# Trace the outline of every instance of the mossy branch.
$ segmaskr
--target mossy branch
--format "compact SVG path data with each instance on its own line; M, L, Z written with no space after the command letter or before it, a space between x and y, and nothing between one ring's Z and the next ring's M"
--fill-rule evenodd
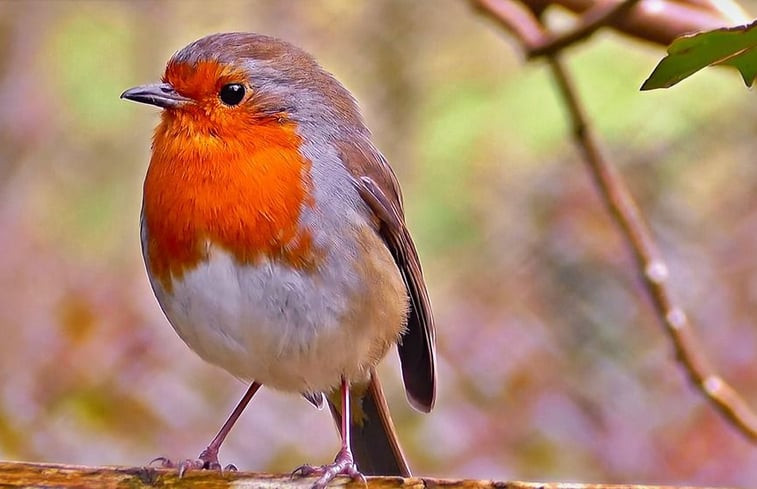
M13 462L0 462L0 488L106 488L110 489L189 488L216 489L231 487L253 489L291 488L308 489L315 480L314 478L292 478L288 475L244 472L228 472L196 471L188 473L180 479L176 470L151 467L92 467L68 465ZM511 481L505 482L482 480L463 480L424 478L369 477L367 482L370 489L432 489L437 488L458 489L689 489L680 486L591 484L571 483L546 483ZM365 489L365 485L359 481L352 481L346 478L338 478L329 487L345 487Z

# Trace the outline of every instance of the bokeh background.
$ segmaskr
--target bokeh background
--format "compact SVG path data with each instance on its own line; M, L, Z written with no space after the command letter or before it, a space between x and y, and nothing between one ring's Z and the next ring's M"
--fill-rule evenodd
M289 1L0 1L0 458L68 463L141 465L159 454L175 458L197 456L246 388L226 373L199 360L173 333L150 292L139 251L138 222L142 184L157 110L118 100L123 89L159 78L169 55L194 39L216 31L249 30L280 36L308 49L358 96L378 144L398 173L404 189L409 223L421 254L438 324L440 390L436 411L426 416L413 412L405 402L394 352L382 365L390 403L415 473L429 476L595 482L748 485L757 484L757 449L727 425L685 380L638 284L629 257L567 135L565 115L542 63L524 65L514 43L460 0ZM627 179L653 227L672 272L672 284L718 370L757 406L757 165L757 103L735 72L710 69L670 90L640 94L638 87L664 53L660 48L604 33L568 53L568 62L607 151ZM264 390L253 402L222 450L222 460L250 470L288 471L303 462L326 463L338 447L329 413L316 411L299 397Z

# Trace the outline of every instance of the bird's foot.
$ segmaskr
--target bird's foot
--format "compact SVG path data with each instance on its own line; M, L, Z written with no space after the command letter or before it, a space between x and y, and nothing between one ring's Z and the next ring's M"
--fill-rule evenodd
M224 471L238 471L237 467L232 464L222 467L218 459L218 451L210 448L207 448L200 453L197 459L186 459L180 462L175 462L165 457L157 457L150 462L151 465L157 463L164 468L174 468L178 469L179 477L183 477L187 471L198 470L207 470L223 472Z
M314 476L319 476L318 480L312 485L311 489L323 489L338 476L347 476L353 479L359 479L365 484L367 484L365 477L358 469L351 454L348 450L343 449L338 452L333 463L321 466L313 466L306 464L299 467L292 472L292 476L299 476L303 477Z

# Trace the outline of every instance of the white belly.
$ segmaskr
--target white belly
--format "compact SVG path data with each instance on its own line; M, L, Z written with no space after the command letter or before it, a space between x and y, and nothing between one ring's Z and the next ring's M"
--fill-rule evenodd
M254 265L240 265L224 250L211 248L208 260L173 281L172 291L167 292L158 280L151 280L154 291L167 317L181 338L204 359L227 370L235 376L287 391L306 392L328 391L337 386L342 376L357 380L384 355L388 346L395 342L404 325L407 297L400 275L383 244L377 257L357 260L356 264L337 263L330 257L317 272L309 273L266 260Z

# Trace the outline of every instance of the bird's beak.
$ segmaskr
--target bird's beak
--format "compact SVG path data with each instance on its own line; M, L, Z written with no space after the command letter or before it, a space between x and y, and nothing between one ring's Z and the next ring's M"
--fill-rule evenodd
M172 109L179 108L192 102L192 99L182 96L168 83L155 83L151 84L143 85L128 89L121 94L120 98L153 105L163 108Z

